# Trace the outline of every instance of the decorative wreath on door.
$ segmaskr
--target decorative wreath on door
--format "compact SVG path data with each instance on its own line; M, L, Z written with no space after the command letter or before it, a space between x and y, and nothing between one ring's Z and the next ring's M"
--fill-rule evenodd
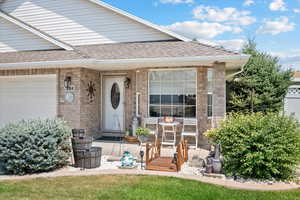
M86 89L88 93L87 96L88 96L88 100L91 104L95 99L95 91L96 93L95 83L92 81L91 80L88 84L88 88Z

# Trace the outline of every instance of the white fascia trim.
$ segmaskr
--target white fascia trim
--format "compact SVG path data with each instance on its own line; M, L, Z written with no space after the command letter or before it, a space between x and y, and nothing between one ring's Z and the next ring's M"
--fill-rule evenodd
M69 65L72 65L72 69L73 68L83 67L78 65L83 64L95 64L97 60L93 59L79 59L77 60L69 60L51 61L45 61L29 62L11 63L1 63L0 65L0 69L8 70L13 69L29 69L34 67L39 68L64 68Z
M246 55L238 55L236 56L206 56L186 57L174 57L150 58L141 58L133 59L107 60L96 60L97 65L98 64L113 64L120 63L118 64L127 63L138 63L142 62L153 63L160 62L158 63L169 62L197 62L206 61L219 62L238 61L248 61L248 60L250 56Z
M33 28L23 23L19 20L17 20L10 16L0 10L0 17L1 17L10 22L38 36L48 41L49 42L54 44L66 50L75 50L70 46L65 44L53 38L48 36Z
M139 17L133 15L127 12L120 9L98 0L87 0L89 1L117 13L118 14L125 16L133 20L143 24L147 26L155 29L166 34L183 41L189 41L191 40L185 37L168 30L158 25L154 24Z
M197 62L200 66L202 62L231 62L241 64L241 68L247 62L250 56L246 55L237 55L235 56L209 56L189 57L185 57L163 58L149 58L127 59L106 60L88 59L67 60L57 61L45 61L33 62L11 63L4 63L0 64L0 69L4 69L25 68L35 67L48 68L52 66L59 67L63 68L66 65L73 65L84 64L99 65L122 64L146 63L161 63L178 62L176 63L185 62ZM83 67L81 66L72 66L75 67Z

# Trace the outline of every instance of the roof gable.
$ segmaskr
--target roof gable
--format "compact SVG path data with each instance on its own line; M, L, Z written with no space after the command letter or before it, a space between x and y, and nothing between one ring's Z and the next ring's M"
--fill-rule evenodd
M0 52L10 52L21 51L38 50L55 49L59 49L60 47L49 42L34 34L27 30L22 28L15 24L5 19L0 16L0 48Z
M0 10L0 18L2 18L12 23L19 27L16 29L21 29L19 28L26 30L39 37L55 45L56 45L56 49L58 47L62 48L66 50L72 50L74 49L70 46L46 34L23 22L4 12ZM38 50L40 50L39 48Z
M11 0L7 0L1 5L1 9L20 20L65 43L74 46L109 43L132 42L156 41L173 40L184 40L185 38L165 30L160 27L106 4L95 0Z

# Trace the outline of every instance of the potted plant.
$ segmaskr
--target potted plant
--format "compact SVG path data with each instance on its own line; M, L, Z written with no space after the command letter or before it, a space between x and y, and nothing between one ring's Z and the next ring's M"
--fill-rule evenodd
M138 143L139 142L137 137L132 135L132 132L129 130L128 129L125 133L125 140L129 143Z
M148 141L149 138L148 137L150 133L150 130L148 128L140 127L136 129L136 135L137 135L140 142L140 143L144 143L144 142Z

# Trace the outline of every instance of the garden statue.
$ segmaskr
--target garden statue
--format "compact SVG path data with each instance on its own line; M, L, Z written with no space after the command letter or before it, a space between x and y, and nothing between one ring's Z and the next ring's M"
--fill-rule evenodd
M131 153L126 151L127 152L124 152L122 157L121 160L121 168L132 168L136 167L136 160Z
M213 160L212 158L213 172L216 173L221 173L222 169L222 164L220 158L220 144L217 144L215 147L215 152Z
M222 169L222 163L220 157L220 145L218 144L214 146L214 151L210 151L209 155L206 159L206 173L221 173Z

